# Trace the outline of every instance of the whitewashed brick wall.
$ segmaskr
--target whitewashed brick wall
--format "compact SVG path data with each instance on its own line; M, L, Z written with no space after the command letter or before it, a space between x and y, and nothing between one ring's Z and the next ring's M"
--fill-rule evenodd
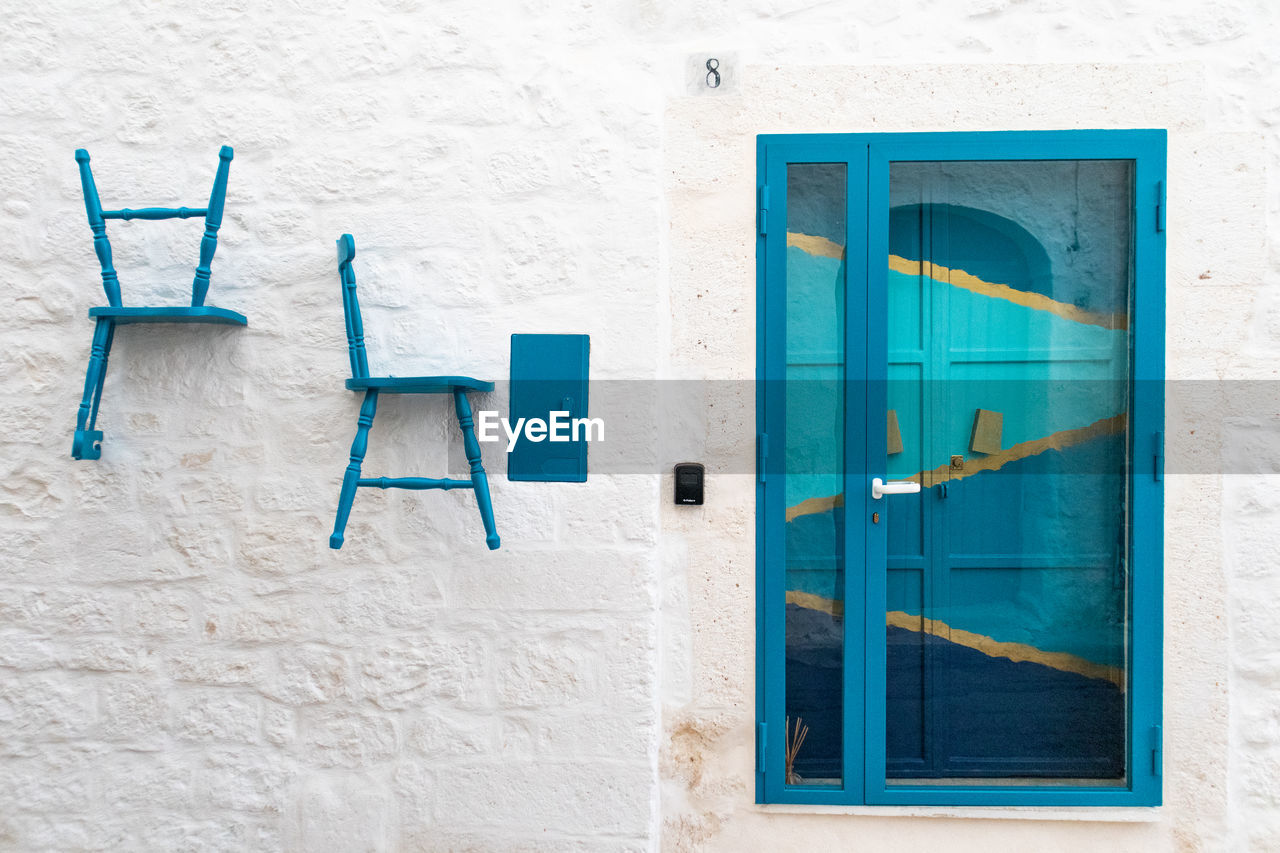
M508 483L500 449L485 447L503 550L487 552L469 493L360 493L341 553L326 544L359 400L341 388L347 365L332 240L352 231L372 359L385 373L463 372L505 380L510 332L578 332L592 335L592 379L751 378L754 367L754 134L764 132L1168 126L1170 133L1170 374L1179 378L1274 378L1280 354L1277 7L1266 0L1198 3L1011 0L942 3L636 2L120 3L0 3L0 273L6 286L0 377L0 850L448 850L523 851L1000 849L1263 850L1280 847L1280 635L1273 601L1280 590L1280 429L1272 417L1171 412L1170 455L1262 466L1270 477L1174 476L1169 485L1166 805L1156 813L980 813L953 809L800 814L753 806L754 526L750 477L713 476L704 509L670 508L668 477L594 473L587 485ZM84 312L103 300L71 152L87 147L106 205L204 204L221 143L236 147L209 302L248 314L248 330L124 328L115 341L99 425L107 434L100 462L72 462L68 453L92 327ZM110 230L127 303L183 300L199 243L199 223L113 223ZM376 475L460 473L446 402L383 398L365 470ZM661 469L686 458L723 459L751 441L753 401L746 386L657 450ZM725 90L691 95L690 58L725 56ZM503 408L501 390L478 404Z

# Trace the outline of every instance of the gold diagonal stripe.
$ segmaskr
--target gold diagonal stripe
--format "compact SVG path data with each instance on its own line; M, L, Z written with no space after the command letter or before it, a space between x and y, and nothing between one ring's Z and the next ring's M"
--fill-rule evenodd
M824 237L795 232L787 232L787 246L798 248L810 255L830 258L838 260L843 260L845 256L845 247Z
M918 276L923 274L937 281L944 282L988 297L1002 299L1035 310L1046 311L1075 322L1094 325L1111 330L1127 329L1127 316L1124 312L1108 313L1089 311L1068 303L1058 301L1039 293L1015 289L1004 284L987 282L963 270L949 268L926 261L917 261L890 254L889 269L904 274Z
M833 496L808 498L796 505L787 508L785 519L788 523L798 517L811 514L818 514L844 505L844 495L841 493Z
M1090 678L1108 681L1123 691L1125 687L1125 674L1123 668L1094 662L1070 653L1045 651L1024 643L1000 641L986 635L952 627L944 622L900 611L887 611L886 625L935 636L972 649L994 658L1005 658L1013 662L1029 662ZM826 613L838 618L844 616L844 602L796 590L787 590L786 603Z
M1044 651L1028 644L995 640L988 636L952 627L941 621L899 611L888 611L886 615L886 625L926 633L975 650L994 658L1006 658L1014 662L1028 662L1040 664L1060 671L1074 673L1090 678L1105 680L1124 690L1125 686L1124 670L1120 667L1096 663L1071 653Z
M786 590L786 603L796 605L808 609L824 612L840 619L844 614L844 602L797 590Z
M947 465L919 472L905 479L921 483L925 489L944 482L959 480L981 472L997 470L1005 465L1054 449L1061 450L1102 436L1122 433L1126 429L1127 415L1123 413L1111 417L1100 419L1085 427L1058 431L1046 437L1020 443L994 454L966 459L962 470L953 470ZM844 505L844 494L840 493L832 496L808 498L786 509L785 520L789 522L804 515L821 513Z
M920 483L926 488L943 482L959 480L983 472L996 470L1008 464L1051 450L1061 450L1102 436L1122 433L1126 429L1127 415L1123 413L1107 418L1103 418L1085 427L1059 431L1045 437L1016 444L995 454L965 458L962 470L952 470L948 464L912 475L909 479Z
M1059 301L1038 293L1016 289L1004 284L988 282L961 269L953 269L926 261L913 260L894 255L889 255L889 269L903 274L917 276L922 275L993 298L1001 299L1035 310L1046 311L1075 322L1099 326L1111 330L1122 330L1128 328L1127 314L1123 312L1106 313L1086 310L1072 304ZM787 246L801 249L810 255L843 260L845 256L845 247L824 237L795 232L787 232Z

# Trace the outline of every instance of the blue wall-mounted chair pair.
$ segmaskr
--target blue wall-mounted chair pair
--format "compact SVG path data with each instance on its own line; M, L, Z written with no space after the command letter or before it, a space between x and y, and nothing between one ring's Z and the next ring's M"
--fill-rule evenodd
M94 429L116 326L146 323L218 324L237 326L247 326L247 319L238 312L204 305L210 281L210 267L217 245L217 235L222 219L226 189L233 149L224 145L219 152L219 163L207 208L157 208L103 210L91 171L89 154L83 148L76 151L85 205L108 305L89 309L89 316L96 321L82 398L77 415L72 454L75 459L100 459L103 433ZM120 285L113 264L111 247L106 232L106 220L154 220L203 217L205 225L189 306L127 307L122 305Z
M89 315L96 323L71 454L76 459L100 459L103 433L94 429L116 326L143 323L189 323L247 326L247 318L236 312L204 305L224 202L233 148L222 146L211 198L206 208L156 208L103 210L89 165L89 154L82 149L76 151L85 203L108 305L90 309ZM338 240L338 258L352 376L346 383L348 389L365 392L355 439L341 489L331 548L342 547L346 524L358 487L433 489L469 488L474 490L490 550L499 548L486 474L483 468L467 392L493 390L493 383L463 376L390 377L369 375L355 277L351 264L356 252L352 236L344 235ZM360 470L380 393L407 394L451 394L470 469L470 480L403 478L360 478ZM189 306L124 307L104 221L109 220L189 218L203 216L206 222Z

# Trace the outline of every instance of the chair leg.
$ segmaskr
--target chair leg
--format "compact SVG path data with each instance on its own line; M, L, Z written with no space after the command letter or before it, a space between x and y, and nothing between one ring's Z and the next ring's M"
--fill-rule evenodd
M72 457L76 459L99 459L101 455L100 443L103 438L102 432L95 430L97 414L106 373L108 357L114 334L114 322L107 319L97 319L86 374L82 398L77 414L76 428L73 440Z
M480 448L473 429L472 412L464 391L454 388L454 397L457 416L463 436L465 453L470 466L470 475L479 510L486 533L486 542L490 551L500 548L500 538L496 531L486 473L482 467Z
M96 421L108 366L108 361L114 338L115 322L108 323L108 330L102 360L89 419L89 429L94 430L96 426Z
M350 460L345 472L340 494L334 529L329 542L331 549L340 549L343 545L345 529L357 489L362 464L367 448L368 434L375 416L378 393L377 389L369 389L366 393L360 412L357 431L351 447Z

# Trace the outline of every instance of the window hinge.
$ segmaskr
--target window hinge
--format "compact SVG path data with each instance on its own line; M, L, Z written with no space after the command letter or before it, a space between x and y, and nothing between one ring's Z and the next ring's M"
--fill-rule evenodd
M1156 482L1162 482L1164 473L1164 436L1162 431L1157 431L1154 436L1154 458L1153 477Z
M765 773L765 755L767 742L766 735L766 724L762 722L757 724L756 747L756 755L757 759L756 766L758 773Z
M1155 213L1155 229L1158 234L1165 231L1165 212L1167 205L1165 186L1164 181L1157 181L1156 186Z
M758 482L762 484L766 482L766 466L768 458L768 437L767 433L761 433L758 435L757 456L757 466Z
M768 185L763 185L759 187L758 210L759 234L763 236L767 234L768 221L767 220L769 207L770 203L769 198L769 189Z
M1152 769L1153 776L1162 776L1162 731L1161 726L1152 726L1151 731Z

